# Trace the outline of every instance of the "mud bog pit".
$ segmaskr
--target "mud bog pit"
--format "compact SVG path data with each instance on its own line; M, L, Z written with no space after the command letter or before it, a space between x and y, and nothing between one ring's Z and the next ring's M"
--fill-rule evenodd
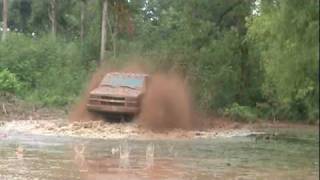
M123 124L94 121L83 122L82 120L92 120L100 118L86 111L85 104L88 93L92 88L96 87L106 70L102 70L95 74L82 99L74 108L70 115L71 123L65 120L49 121L12 121L0 125L0 180L25 180L29 179L72 180L76 179L93 180L97 179L106 180L217 180L253 179L266 180L272 179L279 180L287 179L294 180L311 180L319 178L319 143L318 132L311 129L269 129L270 132L280 134L276 139L257 138L266 132L253 132L246 128L228 129L209 129L205 131L193 130L196 126L192 103L186 83L179 77L175 75L153 75L154 80L142 103L142 111L136 122ZM187 129L182 130L176 128Z
M15 179L21 180L32 179L70 180L77 179L100 179L117 180L121 179L134 180L166 179L177 180L212 180L256 179L267 180L271 179L280 180L286 179L299 180L319 179L319 142L318 135L315 131L308 129L286 129L280 130L270 129L271 132L277 131L279 135L277 139L271 140L258 140L253 136L244 136L205 138L190 138L182 140L172 139L145 139L138 140L134 138L100 139L93 139L72 137L57 135L38 135L19 132L7 126L0 128L0 180Z

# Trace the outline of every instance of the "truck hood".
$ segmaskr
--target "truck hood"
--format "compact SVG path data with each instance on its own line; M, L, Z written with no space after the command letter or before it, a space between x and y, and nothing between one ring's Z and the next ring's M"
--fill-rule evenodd
M129 97L137 97L142 93L140 89L133 89L125 87L116 87L102 86L104 87L99 87L95 89L90 92L90 95L103 95L112 96Z

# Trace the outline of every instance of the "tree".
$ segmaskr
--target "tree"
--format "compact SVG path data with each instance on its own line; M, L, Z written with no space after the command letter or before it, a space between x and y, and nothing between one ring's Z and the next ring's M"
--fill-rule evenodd
M2 35L2 40L3 42L6 38L7 31L8 27L8 2L7 0L3 0L3 9L2 13L3 21L3 26L2 30L3 28Z
M108 0L104 0L103 3L102 17L101 28L101 38L100 55L100 61L99 63L101 64L103 60L104 62L105 56L105 51L107 39L107 29L108 13Z
M50 5L49 16L51 23L51 32L54 38L56 36L57 26L57 16L56 18L57 7L56 0L50 0Z
M125 0L111 0L113 1L109 1L110 7L110 15L108 19L108 25L112 40L113 52L114 57L116 57L117 53L117 44L118 36L126 34L128 34L129 38L125 38L128 40L133 35L134 27L132 20L132 16L130 7L129 6L129 2Z
M255 16L248 22L249 32L248 37L255 45L255 49L259 49L265 72L265 81L263 85L263 91L267 100L274 99L278 105L277 109L283 109L278 115L283 118L296 119L311 119L315 120L319 118L319 50L319 1L313 0L304 1L296 0L279 0L273 1L263 0L261 4L261 14Z
M80 37L81 43L83 43L84 37L84 28L85 18L86 4L86 0L83 0L79 3L81 3L80 8L81 8L80 23Z
M205 107L211 110L225 107L231 105L234 101L241 105L254 106L261 96L259 83L263 80L259 61L250 50L250 45L246 40L247 29L245 19L251 12L252 0L241 1L237 0L227 0L223 1L215 0L172 0L165 1L149 0L143 9L143 19L137 27L142 40L146 48L153 48L168 56L167 61L169 67L174 66L184 70L197 84L197 93L200 97L198 99L203 103Z

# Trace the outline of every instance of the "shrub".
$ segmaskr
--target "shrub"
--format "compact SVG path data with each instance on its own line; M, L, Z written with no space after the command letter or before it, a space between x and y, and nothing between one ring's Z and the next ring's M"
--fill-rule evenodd
M78 42L66 42L58 37L54 39L48 36L34 38L18 33L10 33L6 41L0 44L0 67L7 69L2 74L3 78L0 78L0 89L11 92L16 90L20 87L19 82L22 84L21 89L17 94L24 99L39 103L46 105L54 105L59 106L68 104L78 95L86 81L90 69L91 69L89 60L82 56L81 47Z
M242 121L247 121L251 122L255 121L258 117L257 118L257 114L254 109L248 106L242 106L237 103L233 103L230 107L225 109L223 113L225 117L226 116L232 118L233 120Z
M3 69L5 70L0 70L0 92L6 92L13 93L17 91L18 91L21 86L21 84L17 79L15 74L11 73L8 69Z

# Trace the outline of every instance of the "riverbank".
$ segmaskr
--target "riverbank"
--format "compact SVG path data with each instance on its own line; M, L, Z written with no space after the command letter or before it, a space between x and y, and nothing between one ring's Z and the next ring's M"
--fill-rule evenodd
M66 108L62 108L48 107L44 105L28 102L24 100L18 98L12 95L7 95L9 96L3 97L0 96L0 121L24 120L49 120L53 119L66 118L68 113Z

